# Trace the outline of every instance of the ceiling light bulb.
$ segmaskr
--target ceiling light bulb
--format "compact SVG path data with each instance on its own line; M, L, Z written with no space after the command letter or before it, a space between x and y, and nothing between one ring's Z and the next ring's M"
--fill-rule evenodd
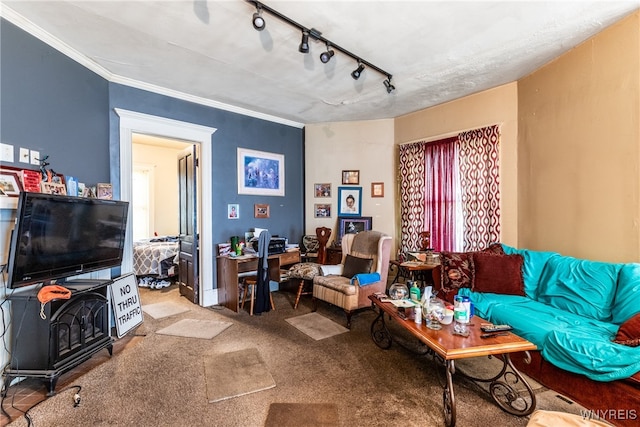
M395 90L395 86L391 83L391 77L388 78L388 79L383 82L386 89L389 94Z
M264 19L262 16L262 11L259 7L258 9L253 15L253 19L252 21L254 29L261 31L265 28L266 24Z
M361 74L364 69L364 65L359 62L358 68L351 73L352 78L356 80L357 80L360 78Z
M303 31L302 35L302 39L299 48L299 52L304 53L308 53L309 51L309 46L308 42L309 34L307 31Z
M320 59L322 63L328 63L335 53L334 50L330 49L329 45L327 45L327 51L321 53L320 55Z

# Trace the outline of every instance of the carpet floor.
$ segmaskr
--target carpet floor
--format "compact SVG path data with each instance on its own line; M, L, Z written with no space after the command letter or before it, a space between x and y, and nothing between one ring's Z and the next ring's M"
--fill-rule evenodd
M67 388L28 411L35 427L70 425L112 426L125 425L150 426L175 426L206 425L224 427L272 425L275 418L281 426L295 425L296 420L310 419L309 425L366 426L444 426L440 380L443 368L430 357L422 356L396 345L387 350L380 349L371 341L369 328L376 315L371 309L354 315L351 330L318 341L299 331L285 320L311 313L311 298L303 298L297 310L293 310L294 292L273 292L276 309L258 316L250 316L245 309L237 313L221 307L204 308L188 303L173 286L160 290L140 289L142 305L169 302L187 307L188 311L160 318L145 315L144 322L131 333L141 337L138 341L76 380L76 385L81 387L81 404L74 408L73 399L75 389ZM207 389L207 361L219 360L221 355L256 348L263 363L262 370L271 376L277 386L211 403ZM484 389L456 375L454 381L458 426L526 426L528 418L510 415L496 406ZM165 335L157 332L183 319L208 320L233 323L230 327L211 340ZM557 397L555 393L537 385L538 409L579 413L580 407ZM340 325L345 325L346 317L340 309L320 302L317 313ZM493 368L494 359L483 358L482 369ZM11 427L28 425L24 417L13 422ZM303 408L319 409L315 416Z

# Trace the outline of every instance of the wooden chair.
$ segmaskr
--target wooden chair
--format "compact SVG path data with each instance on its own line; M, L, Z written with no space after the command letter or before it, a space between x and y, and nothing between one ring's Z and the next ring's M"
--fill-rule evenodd
M289 271L289 278L290 280L299 282L294 305L294 309L296 310L302 295L312 295L313 278L320 274L320 266L326 262L326 247L332 232L330 228L324 227L318 227L316 230L316 235L319 243L316 263L309 262L296 264Z
M257 282L257 276L249 276L244 279L244 291L241 304L241 308L243 308L248 294L250 294L250 315L253 316L255 298L255 294ZM271 309L275 311L275 307L271 293L269 294Z

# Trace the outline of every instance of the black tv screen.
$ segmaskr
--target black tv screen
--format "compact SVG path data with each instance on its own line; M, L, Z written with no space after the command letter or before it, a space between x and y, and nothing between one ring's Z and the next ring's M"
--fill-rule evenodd
M64 278L102 269L119 266L122 260L125 241L128 210L128 202L37 193L23 192L19 198L17 212L16 225L12 233L8 265L8 287L13 288Z

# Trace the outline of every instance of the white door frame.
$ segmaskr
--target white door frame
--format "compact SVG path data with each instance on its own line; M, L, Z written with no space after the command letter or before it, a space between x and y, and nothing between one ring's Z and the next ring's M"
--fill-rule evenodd
M214 254L212 240L212 185L211 181L212 151L212 135L218 129L131 111L115 108L114 110L120 119L119 127L120 133L120 200L131 201L132 189L132 133L141 133L196 142L200 147L200 157L198 165L200 169L198 188L198 200L199 210L198 221L200 249L199 263L200 267L200 286L199 303L202 307L218 304L218 291L214 289L213 266ZM128 226L124 257L121 269L123 274L133 272L133 247L132 234Z

